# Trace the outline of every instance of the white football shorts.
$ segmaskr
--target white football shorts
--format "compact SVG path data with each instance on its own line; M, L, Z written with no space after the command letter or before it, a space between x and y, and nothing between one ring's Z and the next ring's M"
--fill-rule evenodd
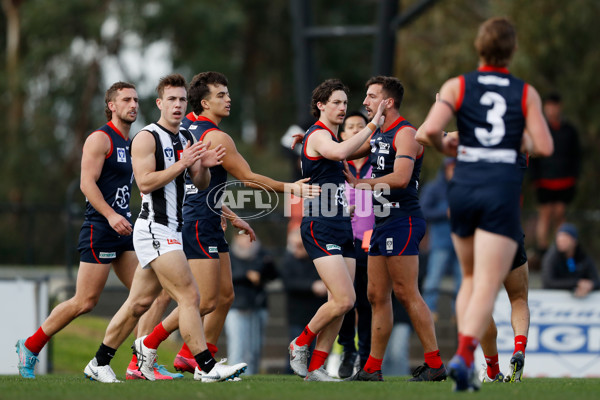
M136 254L142 268L149 268L151 262L160 256L171 251L179 250L183 252L182 237L182 233L171 229L167 226L143 219L138 218L135 223L133 233L133 243Z

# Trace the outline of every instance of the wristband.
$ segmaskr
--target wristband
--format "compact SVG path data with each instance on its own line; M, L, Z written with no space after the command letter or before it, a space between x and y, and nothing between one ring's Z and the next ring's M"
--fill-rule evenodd
M378 128L378 127L375 123L371 122L370 121L367 125L367 127L372 131L370 132L375 132Z

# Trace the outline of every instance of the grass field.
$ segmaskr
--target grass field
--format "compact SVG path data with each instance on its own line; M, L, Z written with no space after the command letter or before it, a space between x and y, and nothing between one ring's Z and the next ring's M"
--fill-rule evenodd
M519 384L485 384L479 393L452 393L452 382L410 383L406 382L407 377L389 377L383 382L306 383L296 376L282 375L268 375L242 376L243 381L206 384L195 382L189 373L182 380L149 382L141 381L128 381L118 384L103 384L87 380L81 371L94 354L103 336L107 320L91 317L82 317L75 321L53 339L54 367L55 373L32 380L24 380L17 376L0 376L0 400L17 399L21 400L70 399L84 400L101 399L133 399L138 400L165 399L205 400L220 399L234 400L241 399L256 400L273 399L296 400L333 400L410 399L429 400L480 397L486 400L518 400L522 399L563 400L600 399L600 379L527 379ZM125 369L132 354L125 344L117 353L111 364L119 379L124 379ZM159 358L170 361L178 349L178 343L166 342L159 349ZM133 343L131 337L126 343Z

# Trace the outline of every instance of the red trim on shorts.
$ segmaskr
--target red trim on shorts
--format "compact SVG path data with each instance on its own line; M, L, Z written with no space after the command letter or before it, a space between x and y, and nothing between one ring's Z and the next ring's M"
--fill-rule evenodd
M199 221L197 219L195 227L196 235L197 242L201 249L204 253L205 255L211 259L214 258L207 253L202 245L199 240L198 225Z
M413 217L409 216L409 226L410 226L409 230L409 234L406 242L404 247L398 255L401 256L406 249L410 241L412 233L412 218Z
M313 229L313 225L314 221L311 221L310 227L311 231L311 235L316 245L324 252L329 255L333 255L330 253L319 245L314 235Z
M465 80L464 75L462 75L458 77L459 81L459 93L454 108L455 108L455 112L459 112L458 111L462 105L463 99L464 99L465 87Z
M523 91L521 104L522 108L523 115L526 119L528 110L527 109L527 102L528 88L529 86L526 82L524 85Z
M96 255L93 246L93 225L91 225L90 228L90 247L95 260L96 260L98 264L102 264Z

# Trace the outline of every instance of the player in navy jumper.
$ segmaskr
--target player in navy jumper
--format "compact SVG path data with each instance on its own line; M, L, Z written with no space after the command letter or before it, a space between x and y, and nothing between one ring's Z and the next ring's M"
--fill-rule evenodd
M344 122L347 106L347 88L337 78L323 81L313 92L311 105L313 116L319 119L307 132L304 141L301 159L303 176L311 178L310 183L321 185L321 195L306 202L301 227L303 243L319 274L329 291L328 301L320 308L305 328L302 334L291 342L289 347L291 368L295 373L309 381L328 381L335 380L326 374L323 365L340 328L344 314L353 307L355 300L353 283L355 268L355 251L349 212L348 212L342 161L355 152L370 136L379 124L383 110L383 104L379 109L372 122L354 136L343 142L337 140L338 127ZM318 338L309 366L307 366L309 347L318 334Z
M19 340L17 347L20 375L26 378L35 378L34 369L38 354L49 340L78 316L93 310L105 285L112 265L116 274L126 287L130 288L135 269L138 263L133 247L131 213L129 205L130 201L133 176L129 146L130 146L129 132L132 124L136 120L138 111L138 96L134 85L126 82L116 82L105 93L105 112L108 123L91 133L87 138L83 148L81 166L81 189L86 198L85 219L80 233L78 249L81 255L74 297L56 306L38 330L26 340Z
M346 171L346 178L352 185L373 190L374 202L375 225L370 244L368 263L368 295L372 308L372 328L371 351L365 366L350 379L383 381L381 366L393 325L391 296L393 292L406 310L424 349L424 364L416 369L411 380L416 381L442 380L446 378L446 371L439 354L432 315L419 292L417 284L419 244L425 232L425 222L418 199L418 181L425 148L415 141L415 128L399 114L399 110L405 89L397 78L378 76L369 80L366 85L367 93L363 103L371 117L376 108L388 99L385 108L385 124L373 133L370 141L370 159L373 170L372 179L358 179ZM361 154L369 150L368 145L358 150Z
M524 146L531 155L548 156L553 152L553 143L541 110L541 103L537 90L511 75L507 68L516 47L516 33L512 24L504 18L493 18L481 24L475 43L480 59L479 70L448 80L441 88L438 101L434 104L418 133L431 141L438 150L450 155L458 150L458 160L453 180L448 188L453 241L463 274L463 279L456 303L459 338L458 351L448 364L449 374L455 381L455 390L477 390L479 386L474 373L473 353L489 324L498 290L508 273L516 253L520 232L520 211L519 206L521 174L517 161L519 152ZM455 140L443 140L443 130L456 113L460 145ZM523 133L526 128L528 134L524 140Z

